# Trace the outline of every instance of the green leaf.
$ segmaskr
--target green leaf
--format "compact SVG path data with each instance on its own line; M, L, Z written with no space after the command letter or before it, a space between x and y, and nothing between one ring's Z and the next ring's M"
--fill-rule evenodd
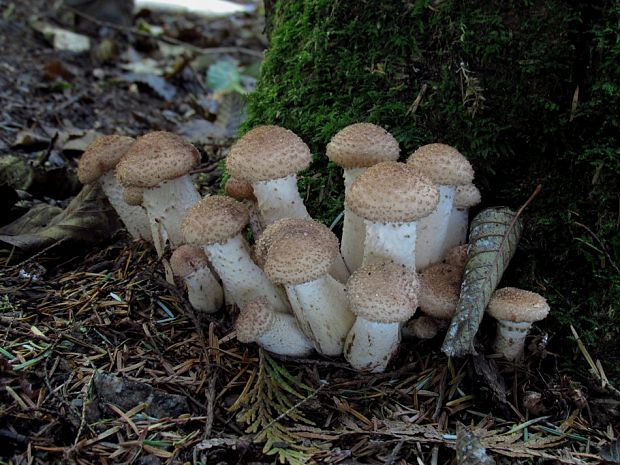
M482 210L472 221L470 227L468 255L468 261L466 266L458 304L441 350L449 356L459 356L476 353L473 344L474 339L490 298L515 252L522 230L522 223L515 212L505 207L494 207Z
M236 91L240 93L245 93L245 91L241 85L241 77L236 62L229 60L220 60L209 67L207 74L207 86L214 91L226 92L227 91Z

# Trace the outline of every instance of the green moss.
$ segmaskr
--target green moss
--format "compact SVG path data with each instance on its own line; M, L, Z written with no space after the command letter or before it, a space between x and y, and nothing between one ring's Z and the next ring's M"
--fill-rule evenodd
M377 123L391 131L400 143L404 156L420 145L437 141L454 145L470 159L476 170L476 183L482 189L484 206L504 204L517 208L540 182L544 190L526 212L528 225L518 253L503 283L517 285L545 294L555 307L549 325L558 341L566 338L569 321L577 321L583 339L602 348L618 340L620 277L615 264L620 263L620 234L618 230L618 190L620 174L619 114L620 102L620 2L505 1L477 2L450 1L428 2L302 0L278 2L272 25L272 44L265 58L257 91L251 96L247 128L264 123L279 124L296 132L309 144L316 158L300 183L311 214L329 224L342 208L341 172L324 157L325 144L340 128L360 120Z

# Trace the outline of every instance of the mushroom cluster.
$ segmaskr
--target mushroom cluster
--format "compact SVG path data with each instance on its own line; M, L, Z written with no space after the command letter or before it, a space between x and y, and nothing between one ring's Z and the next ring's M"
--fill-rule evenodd
M133 237L152 241L160 257L170 256L171 270L184 282L190 304L198 311L213 313L220 309L225 301L241 309L235 326L238 341L253 342L274 353L305 358L313 351L332 357L343 355L356 370L383 372L398 349L402 334L432 339L455 312L467 258L468 209L480 202L480 194L473 182L474 172L466 158L453 147L438 143L421 146L404 163L396 161L401 153L395 138L379 126L358 122L336 133L327 147L327 157L344 169L345 205L343 232L340 241L330 229L310 217L297 188L297 173L309 167L311 151L294 132L277 126L258 126L235 142L225 163L231 178L226 184L226 195L209 195L201 199L188 174L200 161L199 152L182 138L167 132L152 132L136 139L109 135L94 142L81 159L79 170L83 183L100 181ZM531 322L543 318L549 310L542 296L509 288L496 291L487 311L499 321L495 349L511 361L523 356L523 340ZM253 244L247 240L248 223L252 229ZM412 319L418 307L422 315Z

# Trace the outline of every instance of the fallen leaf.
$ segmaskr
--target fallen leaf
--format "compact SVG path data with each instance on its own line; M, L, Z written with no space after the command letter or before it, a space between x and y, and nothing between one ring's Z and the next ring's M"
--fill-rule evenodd
M176 88L165 80L163 77L152 74L136 73L127 73L120 76L120 80L131 83L136 83L145 85L163 99L170 102L175 96L177 92Z
M475 354L474 339L490 298L515 252L522 230L522 223L515 212L506 207L492 207L482 211L471 221L469 237L468 258L466 266L458 304L450 325L441 350L449 356L462 356L466 354Z

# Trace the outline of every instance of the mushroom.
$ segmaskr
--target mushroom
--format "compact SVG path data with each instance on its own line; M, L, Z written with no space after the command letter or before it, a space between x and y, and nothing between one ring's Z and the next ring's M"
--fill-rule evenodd
M412 338L425 340L434 338L438 334L441 329L441 321L425 315L422 315L413 319L406 323L402 330L403 338Z
M415 313L419 286L415 272L402 265L398 265L390 262L382 262L362 266L352 274L347 284L348 296L351 310L356 316L355 322L349 332L345 341L344 357L356 369L375 373L384 371L399 345L401 333L401 325Z
M151 241L152 239L148 218L144 209L139 206L132 206L123 200L123 191L115 176L117 165L126 152L135 142L133 138L125 136L111 135L97 138L87 148L83 154L78 165L77 175L83 184L93 184L98 182L108 199L110 203L133 238Z
M444 252L457 245L464 244L467 238L468 225L469 221L469 209L474 206L480 203L481 199L480 192L473 183L457 186L453 206L448 223L447 231L442 250Z
M143 197L143 205L146 209L150 221L153 238L158 255L162 256L166 241L169 240L174 249L183 243L181 223L188 209L201 198L192 183L188 172L200 162L200 154L194 146L175 134L161 131L149 133L137 139L117 166L117 178L124 187L135 187L144 188Z
M525 339L533 322L542 320L548 315L550 308L544 297L536 293L512 287L495 290L485 311L498 321L496 339L494 345L494 349L497 353L501 353L507 360L517 360L523 357Z
M260 297L251 301L243 307L236 321L235 326L237 339L243 343L255 342L264 349L277 354L296 357L304 357L310 355L313 350L313 345L300 330L294 316L273 311L266 299Z
M408 158L407 164L415 168L430 179L437 187L439 191L439 203L433 212L420 222L416 247L416 262L420 270L431 264L440 261L444 251L443 247L448 228L448 224L453 206L453 201L457 185L472 184L474 173L470 163L458 150L445 144L435 143L421 146Z
M252 232L254 240L257 241L262 233L264 227L256 202L256 198L252 186L249 182L230 177L226 182L224 188L226 195L243 203L248 208L249 216L249 222Z
M460 245L456 245L449 249L446 253L443 258L443 262L455 266L459 269L464 270L468 259L468 244L462 244Z
M354 315L348 310L344 285L329 275L328 271L339 254L338 240L334 234L325 226L312 220L304 220L308 226L304 227L297 225L285 231L281 231L273 242L269 239L271 235L270 229L278 223L267 227L257 246L258 250L267 249L264 265L265 272L272 282L283 285L286 291L294 313L302 331L313 343L317 351L325 355L337 356L342 353L344 340L354 321ZM264 241L271 242L265 246Z
M369 167L383 161L397 161L400 152L398 143L391 134L379 126L369 123L357 123L348 126L336 133L326 147L326 155L333 162L344 169L343 173L345 190L345 198L353 181ZM364 226L364 220L345 206L341 244L341 252L349 271L354 272L362 263L365 231Z
M134 186L124 187L122 195L124 202L129 205L136 206L141 206L143 201L143 196L144 188L136 187ZM144 209L145 217L147 212ZM148 223L148 216L147 218L147 225ZM150 225L149 227L149 233L150 231Z
M363 265L390 260L409 267L412 272L416 270L415 252L416 242L416 225L419 219L429 214L438 203L438 191L428 180L409 165L393 161L385 161L369 168L353 182L345 199L346 207L365 220L365 233Z
M231 176L237 179L251 183L264 222L266 226L281 218L289 217L300 218L310 218L297 188L297 173L307 168L311 160L311 155L308 146L292 131L276 126L269 125L257 127L249 131L233 145L227 157L226 164L227 169Z
M419 276L421 289L419 299L420 310L428 316L441 320L450 320L454 314L459 298L460 289L463 278L464 266L445 263L438 263L428 267L420 272Z
M246 207L236 200L222 196L210 196L202 199L191 208L183 221L182 230L187 243L201 247L205 252L214 268L222 281L225 290L239 307L243 307L256 297L264 297L276 312L290 313L290 308L283 292L268 280L264 273L251 259L248 245L242 234L248 220L248 212Z
M218 311L221 307L223 303L223 292L219 283L209 267L208 258L200 247L185 244L174 250L170 260L170 264L173 271L176 275L183 279L187 289L189 302L195 309L207 313L213 313Z

